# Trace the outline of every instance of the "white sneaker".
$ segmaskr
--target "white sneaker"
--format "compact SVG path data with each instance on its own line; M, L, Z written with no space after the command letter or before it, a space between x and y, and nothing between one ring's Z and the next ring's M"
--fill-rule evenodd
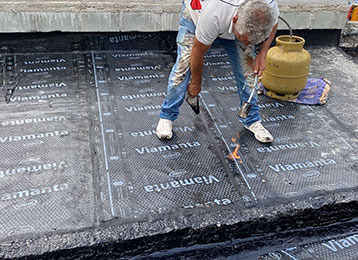
M269 132L268 130L264 128L260 121L258 121L247 127L246 125L245 128L247 129L253 133L254 133L256 139L260 142L264 143L268 143L273 142L273 137Z
M156 131L157 137L160 139L171 139L173 134L172 129L173 125L173 121L166 119L164 119L160 118L160 119L157 126Z

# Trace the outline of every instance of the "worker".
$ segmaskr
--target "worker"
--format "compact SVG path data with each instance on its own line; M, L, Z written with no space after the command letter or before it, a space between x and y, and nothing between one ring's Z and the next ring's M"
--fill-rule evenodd
M177 38L177 58L169 77L167 95L160 112L156 133L159 139L171 139L173 134L172 130L174 121L178 118L179 108L183 103L187 93L187 101L196 113L199 113L199 94L201 89L204 55L215 41L219 43L227 53L237 85L238 92L240 99L240 106L248 100L253 85L255 74L261 76L265 67L265 58L277 30L279 11L276 0L184 0L182 7ZM261 125L257 94L251 99L251 109L246 119L240 119L246 129L250 130L258 141L268 143L273 141L272 135Z

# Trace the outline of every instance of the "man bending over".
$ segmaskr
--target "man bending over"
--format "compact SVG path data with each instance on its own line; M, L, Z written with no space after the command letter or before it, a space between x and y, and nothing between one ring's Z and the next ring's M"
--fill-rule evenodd
M201 90L204 55L215 40L221 45L228 55L236 82L241 106L249 98L255 75L261 76L265 67L265 60L267 52L276 32L279 12L276 0L184 0L180 20L180 24L177 39L177 59L169 77L167 95L161 109L159 122L156 131L158 138L163 139L171 139L173 123L179 116L179 109L188 93L187 100L196 113L199 113L198 96ZM256 95L252 98L250 111L246 119L240 119L245 128L253 132L257 140L264 143L273 142L273 137L262 125L260 121L260 113ZM256 49L260 50L256 56Z

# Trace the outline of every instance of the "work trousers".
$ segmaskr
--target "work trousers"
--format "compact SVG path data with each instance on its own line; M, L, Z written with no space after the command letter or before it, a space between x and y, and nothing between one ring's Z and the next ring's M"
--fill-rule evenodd
M189 12L184 3L183 4L180 19L179 29L176 41L177 41L177 57L176 62L171 71L168 82L167 96L162 106L160 113L160 118L167 119L173 121L177 119L179 115L179 109L185 98L191 75L190 68L190 57L195 35L195 31L196 27L190 16ZM248 99L254 83L253 70L252 66L255 55L255 51L253 49L249 54L245 53L244 49L238 40L231 40L220 38L215 39L227 53L232 69L237 86L240 103L240 108ZM245 126L249 126L255 122L260 120L259 106L257 104L257 94L255 94L251 101L251 109L246 119L240 119Z

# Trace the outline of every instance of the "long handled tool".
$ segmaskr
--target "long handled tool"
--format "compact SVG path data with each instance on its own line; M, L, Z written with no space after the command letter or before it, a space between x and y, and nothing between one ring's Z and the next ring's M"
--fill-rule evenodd
M249 113L251 108L251 104L250 104L252 99L255 92L258 88L258 76L259 75L255 74L254 87L252 90L248 100L243 104L239 112L238 111L238 116L241 118L246 119Z

